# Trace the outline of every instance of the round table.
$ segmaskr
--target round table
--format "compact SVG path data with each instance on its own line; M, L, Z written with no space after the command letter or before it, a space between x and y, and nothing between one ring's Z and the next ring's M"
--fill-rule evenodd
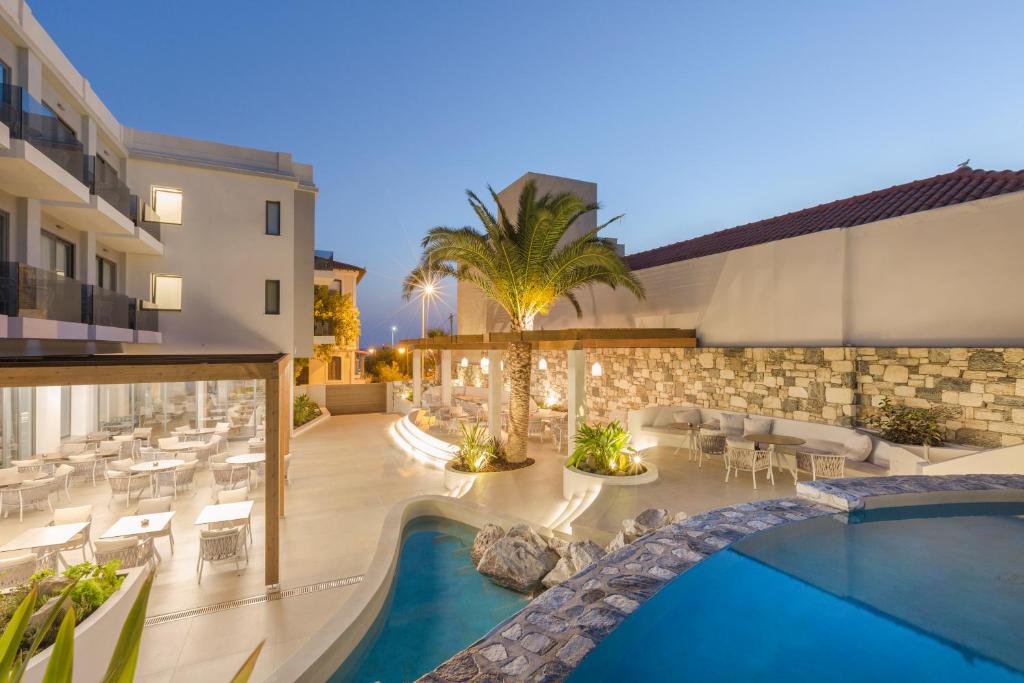
M141 474L148 474L150 477L150 485L152 493L152 497L157 497L158 489L156 477L161 473L173 470L180 465L185 464L185 460L175 459L160 459L162 460L149 461L136 464L129 468L130 472Z
M190 450L205 447L208 443L201 441L184 441L162 447L158 450L179 451Z
M699 459L699 432L702 425L696 423L686 422L674 422L666 426L672 429L687 433L686 434L688 445L689 452L688 461L692 461L695 457ZM673 454L677 454L679 449L685 444L680 443L675 450Z
M778 469L780 465L776 446L798 446L807 443L804 439L797 437L777 434L757 433L751 433L749 434L744 434L743 439L757 443L768 444L768 449L771 453L772 464ZM797 464L795 454L791 456L787 452L786 464L790 470L795 484L798 480Z
M253 452L226 457L225 462L232 465L244 466L248 468L248 473L250 477L255 466L261 463L265 462L266 457L265 452Z

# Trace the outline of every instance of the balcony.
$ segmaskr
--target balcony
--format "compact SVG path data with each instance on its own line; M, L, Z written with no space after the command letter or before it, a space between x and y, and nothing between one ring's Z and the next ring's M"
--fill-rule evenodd
M17 262L1 262L0 267L0 314L8 316L7 338L26 339L92 340L100 341L157 343L161 341L155 312L138 310L138 301L131 297L65 277L56 273Z
M3 85L0 89L0 123L6 125L10 139L10 147L0 152L0 187L9 193L24 197L63 202L88 203L90 198L85 176L86 169L84 149L73 133L48 109L17 86Z
M333 321L314 319L314 335L313 344L335 344L335 325Z

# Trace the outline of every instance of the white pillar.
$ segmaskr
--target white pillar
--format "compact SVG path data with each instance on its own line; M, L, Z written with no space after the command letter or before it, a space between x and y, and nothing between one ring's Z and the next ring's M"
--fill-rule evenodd
M488 377L488 427L491 434L496 438L501 438L501 419L503 403L503 375L501 366L502 354L501 350L491 350L486 353L489 360Z
M586 358L584 350L569 350L567 354L568 368L567 394L568 426L569 437L567 441L568 454L574 450L574 439L578 426L585 422L586 416L585 382L586 374Z
M35 454L53 453L59 450L61 425L61 386L55 386L35 387ZM29 457L23 454L22 458Z
M422 350L417 349L413 351L413 373L413 404L415 408L421 407L422 391Z
M440 368L439 370L441 378L441 405L447 407L452 405L452 350L441 350L441 357Z
M72 385L71 390L71 435L84 435L96 430L98 425L97 418L97 389L95 385Z
M207 389L206 385L206 381L197 381L195 387L197 404L196 419L196 427L200 428L205 426L205 421L207 409L206 393Z

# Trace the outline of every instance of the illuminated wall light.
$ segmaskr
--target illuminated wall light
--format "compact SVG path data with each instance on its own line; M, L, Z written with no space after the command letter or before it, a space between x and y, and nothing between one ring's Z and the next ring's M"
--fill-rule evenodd
M480 361L480 366L482 371L487 372L490 362L488 357L483 357Z
M546 359L547 358L541 357L539 361L538 362L538 369L542 371L546 371L548 369L548 365Z
M460 365L461 367L466 368L468 367L469 363L468 358L464 356L461 360Z
M591 371L592 376L599 377L603 375L603 370L601 365L599 362L595 362L592 366Z

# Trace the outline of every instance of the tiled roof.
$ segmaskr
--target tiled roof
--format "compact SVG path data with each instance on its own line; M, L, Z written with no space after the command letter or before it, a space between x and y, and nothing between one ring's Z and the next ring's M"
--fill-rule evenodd
M357 282L362 279L366 272L365 268L331 259L325 258L318 256L314 256L314 264L315 270L345 270L356 271L359 273L357 277Z
M686 260L831 229L857 226L885 219L1024 190L1024 171L996 171L976 170L964 167L952 172L828 203L787 214L731 228L627 256L626 260L632 269L642 269L682 260Z

